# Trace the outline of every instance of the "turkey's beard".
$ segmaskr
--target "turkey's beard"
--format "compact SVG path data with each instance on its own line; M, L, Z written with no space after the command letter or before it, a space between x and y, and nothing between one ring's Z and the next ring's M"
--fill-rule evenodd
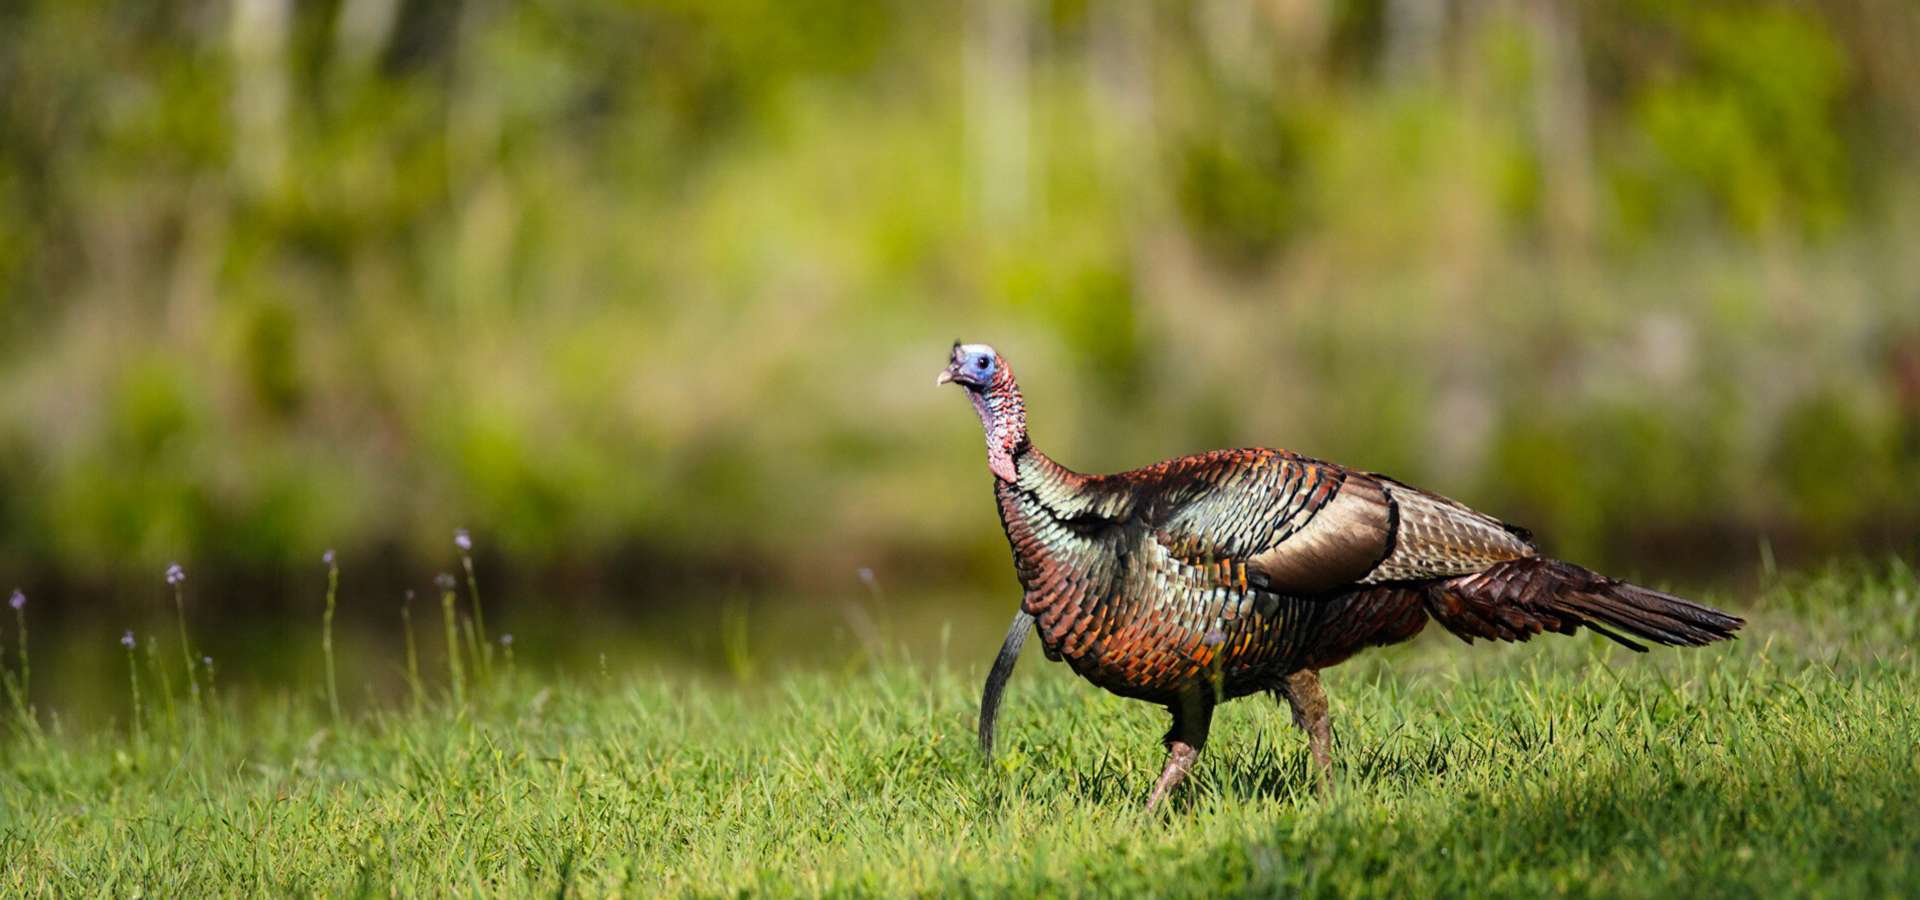
M1014 458L1027 442L1023 402L1017 390L1008 385L997 383L982 391L969 391L969 396L980 419L985 435L989 468L996 477L1008 483L1016 483L1018 479Z

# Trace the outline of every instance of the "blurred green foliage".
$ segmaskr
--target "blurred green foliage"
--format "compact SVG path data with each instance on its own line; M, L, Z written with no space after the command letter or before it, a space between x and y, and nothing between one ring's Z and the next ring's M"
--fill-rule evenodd
M970 413L929 381L953 337L995 342L1024 376L1038 440L1070 465L1109 470L1220 444L1278 444L1415 479L1537 528L1555 549L1589 558L1690 529L1839 541L1920 522L1911 402L1890 361L1920 341L1920 169L1920 13L1900 0L1707 4L1353 0L1123 4L978 0L969 4L384 0L175 0L134 5L23 0L0 11L0 567L107 576L181 557L269 567L310 560L321 546L435 555L458 524L521 564L590 566L627 552L840 580L857 565L933 557L982 573L1004 568Z

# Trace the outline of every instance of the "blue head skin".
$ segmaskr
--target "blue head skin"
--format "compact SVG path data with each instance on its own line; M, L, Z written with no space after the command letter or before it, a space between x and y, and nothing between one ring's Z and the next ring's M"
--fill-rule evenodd
M980 344L962 344L955 342L949 366L940 372L936 379L936 384L958 383L974 390L983 390L991 385L1000 368L998 355L991 346Z

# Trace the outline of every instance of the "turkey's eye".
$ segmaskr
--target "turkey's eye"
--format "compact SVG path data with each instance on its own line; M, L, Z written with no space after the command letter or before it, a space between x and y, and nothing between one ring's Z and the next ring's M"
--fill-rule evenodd
M977 368L984 371L989 365L989 360L984 357L977 358L975 363Z

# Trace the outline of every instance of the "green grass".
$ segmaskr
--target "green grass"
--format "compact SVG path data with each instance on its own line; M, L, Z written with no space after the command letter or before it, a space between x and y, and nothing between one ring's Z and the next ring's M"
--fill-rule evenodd
M1437 633L1329 671L1339 765L1332 797L1314 795L1303 742L1277 706L1258 697L1225 706L1195 775L1161 814L1144 814L1141 801L1161 762L1162 712L1099 692L1032 652L1011 685L999 759L983 766L971 738L980 664L962 668L882 660L853 673L790 673L743 688L670 677L617 677L557 685L501 665L492 683L472 683L464 712L441 698L420 710L351 714L335 729L320 685L298 696L211 696L204 718L148 689L143 738L126 727L90 735L13 736L0 750L0 892L186 896L220 893L481 893L776 894L1284 893L1422 896L1438 893L1653 895L1888 895L1920 885L1920 712L1915 711L1920 582L1898 563L1891 570L1799 578L1747 598L1716 598L1753 617L1745 640L1708 650L1629 655L1587 635L1512 647L1463 646Z

